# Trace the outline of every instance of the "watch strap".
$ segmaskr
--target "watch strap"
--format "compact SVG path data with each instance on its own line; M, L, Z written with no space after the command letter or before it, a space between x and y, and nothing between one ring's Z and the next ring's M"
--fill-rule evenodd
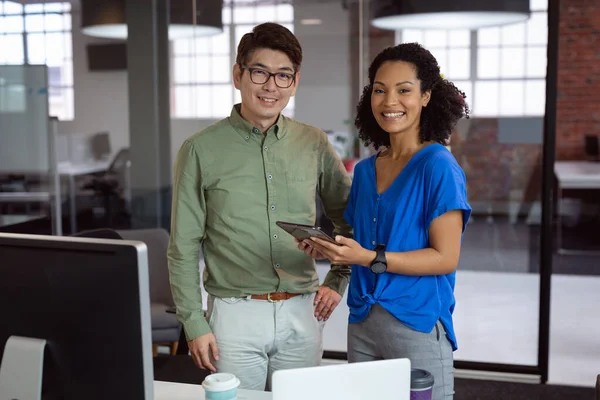
M385 245L381 244L380 244L375 247L374 251L376 252L376 256L374 260L373 260L371 264L373 264L377 262L386 264L387 266L387 260L385 254Z
M376 246L374 250L376 253L376 257L371 263L369 267L372 273L379 274L385 272L387 269L387 260L385 254L385 245L380 245Z

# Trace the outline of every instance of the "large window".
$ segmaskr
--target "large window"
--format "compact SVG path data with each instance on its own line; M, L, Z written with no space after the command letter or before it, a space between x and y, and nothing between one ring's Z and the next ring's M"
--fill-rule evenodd
M49 2L42 4L29 4L23 5L17 2L0 0L0 64L39 64L48 66L49 98L49 111L51 116L55 116L62 120L73 120L73 71L70 2Z
M451 80L464 92L471 103L473 98L472 90L473 84L471 78L473 75L471 58L473 57L472 44L472 36L470 30L453 30L449 31L441 30L428 30L406 29L398 32L396 42L416 42L421 44L430 51L436 58L440 67L441 72L444 77Z
M259 6L244 0L234 0L226 3L223 9L224 32L216 36L179 39L173 42L172 86L172 114L174 118L197 118L216 119L228 116L233 105L240 101L239 93L233 86L231 75L239 40L256 25L265 22L276 22L285 26L293 32L293 6L276 0L267 5ZM293 96L284 112L288 116L293 115Z
M419 42L431 51L438 60L443 74L465 92L474 116L485 117L508 116L540 116L544 114L545 102L546 53L547 37L547 0L530 0L531 18L525 22L501 27L486 28L471 32L467 30L402 30L397 33L397 42Z

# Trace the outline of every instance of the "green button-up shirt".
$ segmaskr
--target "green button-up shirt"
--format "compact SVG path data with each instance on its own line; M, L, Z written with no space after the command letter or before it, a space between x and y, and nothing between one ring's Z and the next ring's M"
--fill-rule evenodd
M276 225L276 221L313 224L316 218L316 195L320 196L326 214L333 222L336 234L351 236L351 229L343 217L351 182L342 163L323 131L281 115L265 135L240 116L240 105L235 105L229 118L224 119L194 135L184 142L177 156L175 167L170 244L168 250L170 281L178 318L182 322L188 341L211 331L203 315L199 268L199 250L201 245L206 266L203 278L206 291L215 297L237 297L274 292L312 293L318 290L319 282L314 261L299 250L293 237ZM323 284L342 294L346 290L350 273L350 266L332 265Z

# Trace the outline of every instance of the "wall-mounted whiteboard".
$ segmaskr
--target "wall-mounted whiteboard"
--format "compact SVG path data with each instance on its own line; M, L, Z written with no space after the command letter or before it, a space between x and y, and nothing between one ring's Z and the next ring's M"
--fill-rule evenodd
M49 148L48 86L47 81L47 67L43 65L0 65L0 173L41 173L46 174L50 171Z

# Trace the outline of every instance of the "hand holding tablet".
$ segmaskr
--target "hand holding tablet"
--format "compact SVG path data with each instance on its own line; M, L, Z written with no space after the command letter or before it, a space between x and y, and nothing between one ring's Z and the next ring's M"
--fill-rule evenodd
M312 237L316 237L334 244L339 245L336 241L324 232L318 227L313 226L280 221L277 221L276 224L291 235L297 239L300 240L310 239Z

